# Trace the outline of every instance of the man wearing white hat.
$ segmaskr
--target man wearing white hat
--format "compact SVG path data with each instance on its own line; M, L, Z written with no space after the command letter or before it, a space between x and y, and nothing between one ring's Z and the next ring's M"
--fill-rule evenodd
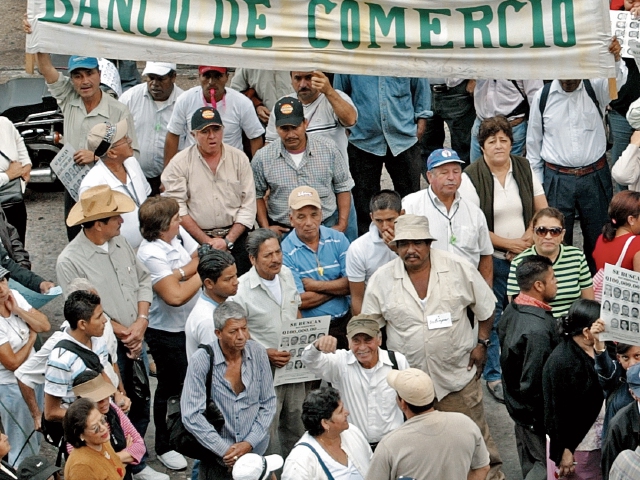
M397 393L396 402L408 420L401 427L385 436L379 444L373 457L365 480L382 480L395 479L402 475L412 477L418 480L448 480L453 479L484 480L489 470L489 455L479 428L465 415L454 412L441 412L434 409L435 394L433 384L429 375L418 369L411 368L404 370L391 370L387 376L388 383Z
M160 178L164 165L164 147L168 124L173 112L176 100L184 91L175 84L176 78L176 64L159 62L147 62L143 74L146 78L146 83L137 85L124 92L120 98L121 102L128 106L132 114L140 147L139 161L143 171L152 188L152 194L159 194ZM180 150L185 146L180 145Z

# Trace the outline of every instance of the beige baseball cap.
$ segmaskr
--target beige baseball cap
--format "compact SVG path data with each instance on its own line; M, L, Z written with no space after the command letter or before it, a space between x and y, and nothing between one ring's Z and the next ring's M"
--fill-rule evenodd
M428 217L420 215L406 214L398 217L395 221L395 234L394 239L390 243L394 244L400 240L435 240L437 239L430 234Z
M317 192L314 188L307 186L296 187L290 194L288 202L291 209L298 210L305 206L313 206L318 208L322 208L320 198Z
M387 378L388 383L397 393L400 397L408 403L415 406L425 406L433 402L435 397L434 387L431 378L424 371L414 368L410 368L403 370L392 370L388 373Z
M380 315L375 315L361 314L351 318L349 322L348 322L346 334L349 339L353 338L357 334L363 333L371 337L376 337L380 331L380 326L378 320L382 318Z

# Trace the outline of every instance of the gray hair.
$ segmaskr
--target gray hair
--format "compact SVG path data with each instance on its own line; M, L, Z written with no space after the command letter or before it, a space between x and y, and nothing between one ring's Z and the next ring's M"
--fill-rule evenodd
M213 317L215 329L221 331L223 330L228 320L232 319L237 320L246 319L247 314L244 308L239 304L232 301L225 301L215 309Z
M280 239L278 235L273 231L267 228L259 228L250 233L247 238L245 243L245 247L247 251L249 256L256 258L258 255L261 245L270 239L275 238L280 245Z
M88 291L93 292L97 291L95 287L88 279L79 277L72 280L69 284L67 288L67 296L76 291Z

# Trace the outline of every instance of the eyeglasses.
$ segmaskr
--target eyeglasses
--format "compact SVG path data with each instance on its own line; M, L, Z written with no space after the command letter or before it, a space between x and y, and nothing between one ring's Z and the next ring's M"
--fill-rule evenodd
M106 416L102 416L98 424L92 425L93 426L88 426L87 429L95 434L99 434L103 427L107 426L107 421Z
M112 148L116 148L125 144L129 144L129 146L132 142L132 139L127 135L117 142L110 147Z
M540 237L546 237L548 233L549 234L553 237L557 237L562 233L564 229L563 228L558 226L554 227L548 227L540 226L534 228L534 232Z

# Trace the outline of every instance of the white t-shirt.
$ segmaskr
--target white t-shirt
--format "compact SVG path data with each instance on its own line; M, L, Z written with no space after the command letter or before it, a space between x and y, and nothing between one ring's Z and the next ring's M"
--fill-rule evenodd
M196 352L200 344L211 344L216 338L214 331L215 330L213 318L214 312L218 305L218 303L211 299L202 291L197 297L196 295L197 300L191 312L188 317L185 325L186 347L187 361Z
M272 280L268 280L261 277L260 279L263 284L270 290L274 298L278 304L282 305L282 292L279 275L276 274L275 278Z
M173 270L183 267L191 261L191 255L198 249L198 243L180 226L179 235L182 241L176 236L168 243L160 239L150 242L143 240L137 253L138 258L150 273L153 285L168 276L173 275ZM154 290L153 299L149 313L149 327L169 332L180 332L184 331L186 321L197 300L197 294L183 305L176 307L168 305Z
M230 88L225 88L225 94L222 101L218 102L216 108L219 112L224 126L223 143L242 150L242 131L246 134L249 139L255 139L263 134L264 130L251 101L244 95ZM185 148L195 144L195 140L191 133L191 117L200 108L206 106L201 86L195 86L182 94L176 101L172 115L167 128L169 132L180 136Z
M297 167L299 167L305 152L303 151L304 152L293 154L295 153L288 152L291 158Z
M14 354L20 350L28 342L30 330L28 324L21 319L16 314L12 314L8 317L0 317L0 346L8 342ZM16 378L13 371L9 370L0 363L0 384L16 384ZM31 306L17 290L11 290L12 293L19 307L26 311L32 310ZM32 348L29 357L36 351Z
M375 223L370 224L369 232L355 240L348 248L346 260L346 273L350 282L367 282L378 268L397 258L397 254L387 246L381 237Z

